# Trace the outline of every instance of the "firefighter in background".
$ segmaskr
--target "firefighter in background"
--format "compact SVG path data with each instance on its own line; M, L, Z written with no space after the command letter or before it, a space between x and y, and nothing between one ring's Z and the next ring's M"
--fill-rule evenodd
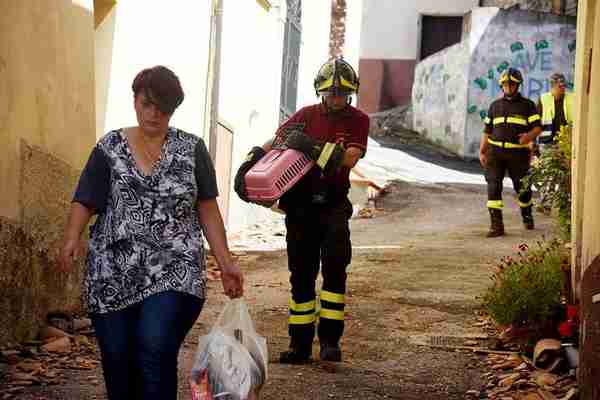
M485 170L485 174L488 190L488 199L487 206L490 214L491 224L487 237L496 237L504 235L502 190L505 173L508 172L518 197L524 227L529 230L534 229L534 222L532 212L532 194L530 188L521 192L522 186L521 179L527 175L530 163L530 143L534 142L542 130L541 125L541 119L534 102L522 96L518 90L523 81L522 73L514 67L503 72L499 80L503 93L503 97L493 102L490 106L485 122L485 126L480 145L480 161Z
M573 125L574 94L566 92L567 81L564 75L559 73L554 73L549 77L550 87L550 91L541 95L537 105L539 113L541 117L542 131L534 147L533 155L539 157L544 150L554 145L559 133L568 127ZM541 194L540 201L538 202L537 211L549 214L552 209L547 203L548 190L540 190Z
M550 92L542 94L538 103L538 111L541 116L542 132L538 139L540 146L542 152L544 147L552 145L559 132L573 124L573 115L574 97L572 93L566 93L566 86L567 82L564 75L559 73L554 73L550 78Z
M250 168L273 147L283 146L303 152L315 162L315 166L279 200L279 206L285 213L287 251L291 288L288 324L290 339L289 350L281 353L279 362L294 364L306 362L311 358L313 338L318 319L318 333L321 360L339 362L342 356L340 342L344 329L344 312L347 274L346 269L351 260L351 248L349 222L353 209L347 197L350 188L349 171L365 153L368 139L369 119L367 115L350 105L351 96L359 90L359 79L352 67L340 57L329 61L320 68L313 84L317 95L323 97L321 102L301 109L279 128L274 139L263 146L253 148L238 171L235 181L236 191L241 198L247 201L243 177ZM320 293L320 309L317 314L316 280L321 267L323 283Z

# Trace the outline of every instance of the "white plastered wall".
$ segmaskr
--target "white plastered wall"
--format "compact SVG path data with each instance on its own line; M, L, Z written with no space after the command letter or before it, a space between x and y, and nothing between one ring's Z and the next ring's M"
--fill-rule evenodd
M420 35L419 15L454 15L461 16L478 6L478 0L455 0L451 1L429 0L378 0L363 2L362 33L360 55L361 59L416 59L419 48L418 44Z
M134 77L141 69L158 65L163 65L171 69L178 75L185 93L185 100L175 113L171 121L171 125L201 136L203 132L204 120L204 109L208 48L210 12L209 2L181 0L170 0L167 7L164 2L144 0L120 0L96 30L96 94L97 106L96 133L98 138L109 130L136 124L131 87Z

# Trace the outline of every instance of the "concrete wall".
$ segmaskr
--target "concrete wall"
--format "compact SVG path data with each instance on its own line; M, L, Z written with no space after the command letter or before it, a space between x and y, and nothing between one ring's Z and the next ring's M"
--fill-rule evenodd
M557 14L564 14L574 16L576 15L578 0L482 0L481 6L486 7L496 7L507 8L517 6L524 10L544 12L551 12Z
M97 137L102 136L106 131L136 124L131 87L135 75L144 68L160 64L171 68L180 78L185 94L185 99L174 115L171 124L177 127L199 135L203 135L206 78L209 34L210 2L192 2L185 0L171 0L168 7L162 2L142 0L123 0L117 2L96 31L96 61ZM161 25L163 29L149 29ZM257 3L251 2L258 9Z
M343 56L346 61L348 61L359 74L359 78L361 78L360 63L360 45L362 30L363 8L364 0L346 0L347 7L346 14L346 19L345 44L343 50ZM353 104L357 106L357 100L355 97Z
M421 15L462 15L478 5L478 0L457 0L450 2L443 2L435 0L408 0L404 1L388 0L364 1L363 8L360 55L361 87L359 98L359 106L367 112L374 112L408 103L410 99L415 67L419 54L421 30L419 23Z
M579 186L577 196L584 195L584 200L582 209L583 215L582 221L581 242L582 251L581 258L581 266L583 271L600 253L600 212L598 212L598 200L600 196L600 185L596 176L600 162L600 156L597 150L600 145L600 139L597 134L598 124L600 120L600 81L598 77L600 73L600 59L593 56L590 67L590 78L578 82L584 91L589 86L589 92L579 94L586 98L587 106L581 115L588 118L579 120L580 124L576 126L581 130L578 135L585 134L585 154L584 159L579 159L578 164L585 163L585 175L578 174L578 182L584 181L583 186ZM600 3L596 2L595 15L595 22L591 47L600 48L600 25L598 21L600 14Z
M426 137L458 154L463 154L465 125L465 111L468 101L466 88L468 84L469 60L469 41L464 41L431 56L417 66L413 97L414 129Z
M592 400L600 397L600 372L598 368L598 352L600 329L600 263L597 258L600 254L600 216L598 205L600 194L600 185L597 176L600 165L600 157L597 150L600 140L597 133L600 122L600 59L592 56L592 48L600 49L600 2L596 0L581 2L578 18L576 72L576 90L575 121L573 135L572 187L573 191L572 206L572 261L574 285L581 307L580 364L578 380L581 400Z
M5 2L0 19L0 132L3 142L0 164L0 291L0 342L30 338L50 309L79 309L81 266L71 274L56 274L54 259L59 249L66 214L78 175L95 141L94 116L94 31L93 4L91 0L41 2L33 0Z
M330 5L323 2L304 0L302 4L303 23L302 42L300 57L298 91L298 108L313 104L319 100L316 96L313 85L314 78L319 69L329 58L328 38L330 33L331 9ZM352 65L360 75L359 64L363 6L363 0L346 0L347 6L345 24L346 22L345 44L343 50L343 58ZM352 104L356 104L355 97Z
M297 104L298 108L313 104L318 100L315 93L313 85L314 78L322 64L326 62L329 57L329 39L331 15L331 3L327 2L304 0L302 3L302 21L303 25L302 36L302 43L300 53L298 92L298 100ZM348 4L348 18L354 13L352 4ZM358 64L352 64L357 68Z
M234 130L233 172L237 171L239 166L252 146L261 145L273 136L279 124L279 113L283 49L284 25L286 13L285 1L281 0L278 7L273 7L269 13L257 7L251 2L247 4L235 3L236 11L225 10L224 39L221 92L220 114ZM302 1L302 42L300 51L297 108L317 102L313 87L313 79L319 68L328 58L329 30L331 14L331 4L327 2L306 1ZM272 211L259 206L243 202L232 191L230 212L228 220L230 229L236 230L241 227L273 219ZM250 17L257 20L251 31L244 31L236 28L243 26ZM240 54L245 66L240 70ZM227 30L229 25L235 29Z
M536 102L541 94L549 90L548 78L554 72L561 72L566 76L572 89L573 85L576 36L576 19L571 17L562 17L550 14L514 10L500 10L487 27L484 34L478 42L472 53L469 86L469 103L467 109L467 129L465 133L465 157L477 157L482 128L482 122L492 101L501 96L501 90L497 82L501 71L508 65L519 68L525 77L520 93Z
M98 138L108 130L135 124L131 87L132 80L141 69L159 64L172 68L181 80L186 99L173 116L172 125L204 137L206 83L209 51L210 15L209 2L192 2L185 0L173 0L167 8L163 3L140 0L121 0L113 6L96 29L96 101L97 109L96 132ZM219 93L219 117L233 132L231 170L234 174L251 147L263 143L272 137L279 123L279 113L283 49L284 23L287 10L285 0L271 1L272 7L267 11L255 1L225 0L222 17L221 59ZM327 58L327 40L329 33L330 3L303 1L303 40L300 57L298 107L315 102L312 84L315 72ZM270 211L242 202L232 190L233 180L221 179L220 182L231 182L230 187L219 187L220 192L230 192L229 214L223 217L231 229L269 218ZM162 24L176 21L176 29L148 30L144 26Z
M587 138L589 134L590 120L597 122L597 120L592 120L590 114L590 102L594 102L594 98L590 97L587 89L591 79L592 48L596 29L600 28L600 24L596 24L595 13L596 0L589 2L584 2L578 14L577 35L578 46L576 54L575 85L580 88L586 88L576 92L575 103L575 117L573 134L572 163L572 226L571 239L573 244L572 251L572 276L573 292L577 293L583 270L591 261L589 253L586 257L585 263L582 259L583 247L584 206L585 202L585 184L587 153Z
M280 2L281 7L274 7L268 12L253 1L245 2L226 0L223 16L223 28L219 114L234 130L233 142L232 165L234 174L252 146L261 145L273 136L279 121L279 112L283 49L284 24L286 12L285 1ZM244 203L233 191L230 197L230 212L228 218L228 227L235 229L268 218L270 211L261 207ZM250 27L246 21L253 21ZM234 186L232 178L230 189ZM248 29L239 29L245 25Z
M523 95L537 101L540 95L549 89L548 77L554 72L563 72L573 87L575 51L575 22L574 18L517 10L502 10L495 8L478 8L471 13L471 34L461 44L428 58L417 67L417 80L413 91L414 125L416 130L440 143L452 151L467 158L477 158L483 122L492 101L501 96L501 90L497 82L501 72L509 66L519 68L525 76L521 91ZM464 81L463 76L468 76L468 82ZM464 69L465 63L469 69ZM444 78L450 83L444 83Z

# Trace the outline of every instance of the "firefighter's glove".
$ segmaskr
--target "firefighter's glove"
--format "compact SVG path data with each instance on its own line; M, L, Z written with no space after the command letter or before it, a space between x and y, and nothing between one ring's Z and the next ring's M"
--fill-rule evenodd
M344 157L345 151L342 145L330 142L322 143L299 131L293 131L288 134L283 144L288 148L298 150L314 161L322 170L324 175L330 176L337 172L342 165Z
M247 202L251 202L248 198L245 183L245 176L248 171L266 154L265 150L260 147L253 147L242 164L240 166L236 174L234 181L234 189L240 198Z

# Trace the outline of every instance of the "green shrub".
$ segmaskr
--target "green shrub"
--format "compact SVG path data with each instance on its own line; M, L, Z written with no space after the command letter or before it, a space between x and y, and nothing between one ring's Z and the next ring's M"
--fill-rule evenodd
M540 195L539 206L543 209L557 209L557 220L561 235L564 240L570 240L571 222L571 161L572 157L571 144L571 128L565 128L557 135L555 145L542 151L541 155L533 162L529 173L523 180L523 188L535 187L538 191Z
M525 243L519 246L521 250L516 258L504 257L497 266L495 272L491 278L493 282L483 296L483 303L488 312L495 321L501 325L541 325L553 316L554 312L560 307L562 293L565 283L563 267L568 261L568 257L563 247L559 241L555 240L550 242L538 243L536 249L529 249Z

